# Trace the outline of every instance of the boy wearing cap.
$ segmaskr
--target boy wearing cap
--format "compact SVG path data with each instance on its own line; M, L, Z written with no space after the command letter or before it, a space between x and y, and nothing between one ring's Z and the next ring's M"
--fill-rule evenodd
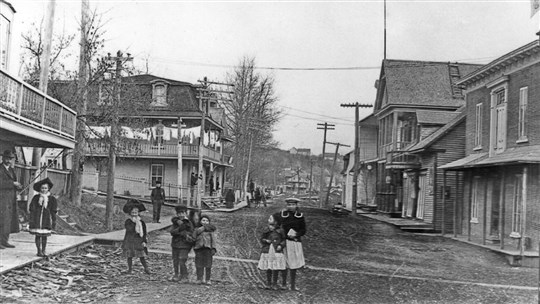
M188 254L192 248L195 240L193 236L194 226L187 216L187 207L180 205L175 207L176 216L172 218L172 223L173 225L170 233L172 237L171 241L174 276L169 280L176 282L188 279L188 272L186 264L188 258Z

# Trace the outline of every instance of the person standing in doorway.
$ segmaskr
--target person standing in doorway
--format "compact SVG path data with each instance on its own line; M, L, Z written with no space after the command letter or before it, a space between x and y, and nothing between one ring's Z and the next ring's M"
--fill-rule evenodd
M153 222L156 223L160 223L160 216L162 204L164 203L165 199L165 192L163 188L161 188L161 181L157 179L156 183L156 187L151 191L151 199L153 206Z
M9 243L9 234L19 232L19 228L16 191L22 189L22 185L17 181L17 177L13 167L15 156L11 150L5 150L2 155L2 165L0 165L0 249L10 248L14 248L15 246Z
M213 196L215 188L214 190L214 180L213 180L214 178L212 174L209 179L209 188L210 196Z

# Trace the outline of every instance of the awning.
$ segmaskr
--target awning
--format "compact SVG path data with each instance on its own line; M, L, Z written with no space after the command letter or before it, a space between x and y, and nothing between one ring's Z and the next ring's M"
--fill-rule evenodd
M467 167L469 167L476 163L481 159L485 157L487 157L488 153L475 153L462 158L439 167L440 169L444 169L457 170Z
M472 154L466 157L448 164L438 167L442 169L457 170L466 168L481 167L497 166L517 164L540 163L540 145L535 145L531 146L519 147L510 148L499 154L489 157L487 152Z

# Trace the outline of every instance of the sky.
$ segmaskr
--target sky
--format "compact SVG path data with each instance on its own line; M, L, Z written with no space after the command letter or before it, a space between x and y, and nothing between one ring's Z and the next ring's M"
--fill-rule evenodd
M118 49L132 54L135 65L144 69L148 65L149 74L194 83L206 76L209 80L222 81L227 73L245 56L254 57L260 73L272 75L275 80L278 108L284 113L273 135L282 149L310 148L314 154L322 153L323 131L317 129L317 124L326 122L335 125L335 130L328 131L327 141L352 146L339 151L348 153L354 144L354 109L340 107L344 103L374 104L376 92L374 85L379 76L384 51L384 0L360 1L141 1L116 0L100 1L90 0L90 7L103 14L106 25L106 50L114 54ZM538 38L539 16L530 17L531 7L530 0L500 1L429 1L387 0L387 59L465 62L484 64ZM18 51L20 33L42 19L48 0L9 0L16 9L13 45L14 52ZM77 33L81 12L79 0L56 0L54 33L62 31ZM360 112L360 119L372 113L372 108L362 108ZM78 37L74 44L73 54L78 54ZM327 152L334 152L336 146L327 146ZM278 68L298 68L298 70L284 70Z

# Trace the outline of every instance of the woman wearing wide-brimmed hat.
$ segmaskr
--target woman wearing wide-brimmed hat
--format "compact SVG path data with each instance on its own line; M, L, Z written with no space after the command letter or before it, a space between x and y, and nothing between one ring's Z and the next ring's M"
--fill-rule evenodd
M35 242L37 249L37 256L43 257L47 256L46 249L47 241L47 237L50 236L56 225L56 216L58 208L56 199L50 192L53 186L52 182L48 177L35 183L33 189L38 192L32 199L29 208L29 232L35 236Z
M295 198L289 198L285 199L287 206L281 211L273 215L272 216L282 228L286 236L286 245L284 251L284 253L290 274L291 285L290 289L295 291L299 290L296 285L296 276L297 270L305 266L305 262L301 240L301 238L306 232L306 227L304 215L298 208L299 199ZM287 269L283 273L282 287L286 289L287 273Z

